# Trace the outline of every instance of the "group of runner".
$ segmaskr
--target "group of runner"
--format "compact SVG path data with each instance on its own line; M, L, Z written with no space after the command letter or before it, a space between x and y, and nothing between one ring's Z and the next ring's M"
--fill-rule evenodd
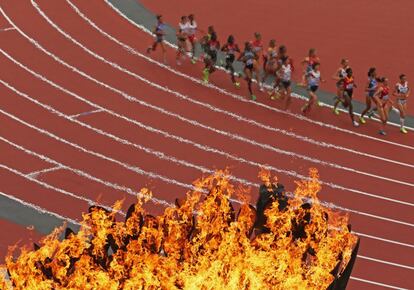
M196 63L195 50L198 32L203 34L199 42L202 49L200 57L204 62L204 68L202 74L203 81L208 84L210 75L216 71L219 52L224 53L226 59L218 64L224 67L230 74L231 81L236 88L241 87L238 79L242 76L235 73L234 62L237 60L243 63L243 72L251 99L256 100L252 85L254 79L260 91L264 91L264 83L272 77L271 85L266 88L271 99L283 99L285 110L289 110L291 102L291 91L292 75L295 69L292 58L288 56L286 46L282 45L278 47L274 39L269 41L268 48L264 49L261 34L256 32L252 41L245 42L243 49L239 47L233 35L228 36L226 43L221 46L216 32L213 26L209 26L206 34L198 28L194 15L182 16L179 23L179 28L176 35L178 47L176 57L176 65L181 65L183 59L189 54L192 64ZM405 74L400 75L399 81L391 92L387 78L377 76L376 68L370 68L368 72L368 80L365 87L366 99L366 108L359 118L359 122L354 116L352 100L354 90L357 86L354 79L353 72L347 59L342 59L339 67L333 76L336 81L337 88L333 113L339 115L338 106L341 105L348 110L353 126L357 127L366 123L365 116L372 117L376 111L381 121L381 127L378 134L386 135L385 129L390 111L394 106L400 112L401 132L407 133L405 126L405 117L407 109L407 99L410 93ZM320 68L320 60L315 49L311 48L301 63L304 67L302 79L298 85L306 87L309 95L309 101L300 109L306 116L318 102L317 92L321 82L325 82L321 75ZM166 50L163 42L166 28L161 15L157 15L157 24L154 30L155 40L152 46L148 48L147 53L154 51L159 44L162 50L164 62L166 62ZM391 95L396 98L396 104L391 99Z

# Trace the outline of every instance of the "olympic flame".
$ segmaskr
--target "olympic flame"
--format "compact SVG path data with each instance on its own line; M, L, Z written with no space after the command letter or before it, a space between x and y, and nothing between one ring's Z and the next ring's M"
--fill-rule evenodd
M283 207L281 199L273 199L265 208L266 223L259 229L256 222L257 210L248 202L249 190L231 185L228 171L220 171L194 182L196 190L187 193L184 199L176 201L176 206L167 208L162 216L152 216L143 209L143 205L152 195L148 189L142 189L143 196L129 209L125 222L116 221L116 212L121 206L121 202L116 203L113 213L99 207L92 207L88 213L84 214L80 229L77 233L70 233L64 240L59 240L63 227L57 229L43 240L35 250L22 249L18 258L14 259L10 253L3 268L7 275L0 275L0 289L223 289L326 289L347 264L358 238L351 234L348 227L348 216L323 207L316 196L321 189L317 169L311 169L309 179L298 182L294 193ZM277 181L268 171L262 170L259 176L270 192ZM242 201L237 207L229 200L235 197Z

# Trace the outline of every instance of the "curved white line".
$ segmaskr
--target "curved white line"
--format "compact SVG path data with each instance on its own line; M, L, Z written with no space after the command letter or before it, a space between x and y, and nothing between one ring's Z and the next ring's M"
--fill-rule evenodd
M132 166L118 160L97 152L90 150L70 141L60 137L44 129L38 127L23 120L12 114L5 111L0 108L0 113L23 125L32 129L57 141L70 146L79 150L83 152L118 165L128 170L141 175L151 178L160 180L169 184L173 184L184 188L190 190L197 190L197 188L192 185L189 185L173 179L160 175L156 173L146 171L136 166ZM376 215L372 214L349 209L344 208L327 203L323 204L329 207L345 210L365 216L382 220L403 225L405 226L414 227L414 224L398 220ZM163 202L161 199L157 202ZM4 138L0 136L0 139ZM238 200L231 200L234 201Z
M265 108L269 110L288 115L298 119L302 120L324 127L365 138L401 147L409 149L414 150L414 146L405 145L386 140L380 139L372 136L366 135L353 131L335 126L335 125L325 123L304 117L304 116L285 111L269 106L265 104L248 100L241 96L230 92L226 90L216 86L212 84L205 84L200 80L191 76L185 74L175 70L167 66L154 60L149 58L151 62L152 62L171 71L176 74L188 79L194 82L216 90L223 94L231 97L240 101L245 102L251 103L257 106ZM119 9L112 5L108 0L104 0L116 13L126 20L131 24L141 30L147 33L152 35L152 32L147 29L143 26L136 23L123 14ZM166 44L175 49L177 49L177 46L168 42L165 42ZM307 99L297 94L292 94L296 97L302 99Z
M331 148L347 152L354 154L400 165L414 168L413 164L406 163L359 151L325 142L312 139L308 137L299 135L289 131L270 126L242 116L232 112L221 109L204 102L202 102L184 95L179 95L178 97L187 101L206 108L212 111L221 113L239 121L241 121L260 128L285 135L299 140L305 142L326 148ZM160 66L176 74L180 75L180 73L171 68L160 63L137 51L133 48L122 42L99 27L95 23L79 10L79 8L69 0L66 0L76 13L91 26L100 33L126 50L128 52L144 59L150 62Z
M178 114L166 110L136 98L122 91L103 83L107 88L121 95L127 100L135 102L164 114L174 117L182 121L227 137L231 139L235 139L248 144L281 154L296 157L311 162L354 173L403 185L411 187L414 187L414 183L402 181L366 172L329 162L324 161L304 155L280 149L271 145L257 142L239 135L220 130L215 128L184 117ZM34 0L31 0L32 5L45 20L54 28L66 38L81 48L92 56L111 66L132 76L156 88L175 95L181 95L181 94L152 82L142 77L123 68L117 64L109 61L84 46L64 31L53 22L48 17L40 8ZM94 81L96 82L102 83L96 80Z
M198 149L220 155L235 161L260 168L267 168L272 171L288 175L302 180L307 178L307 177L291 170L286 170L244 159L216 149L192 141L152 127L147 126L135 120L119 114L108 109L100 106L88 100L81 97L73 92L69 91L39 74L35 72L12 57L0 48L1 53L18 66L45 82L57 89L93 107L101 110L113 116L126 121L132 124L149 131L180 142L191 145ZM332 188L344 191L349 191L354 193L398 203L410 206L414 206L414 204L381 196L351 188L347 188L339 185L321 180L322 184ZM60 60L53 58L57 61Z

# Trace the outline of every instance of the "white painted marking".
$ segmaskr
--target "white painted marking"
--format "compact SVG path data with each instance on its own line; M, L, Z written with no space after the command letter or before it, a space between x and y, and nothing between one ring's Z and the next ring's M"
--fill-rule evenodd
M0 28L0 32L11 31L11 30L15 30L15 28L13 27L9 27L1 29Z
M64 169L72 172L77 175L93 181L104 185L110 188L127 193L135 197L142 196L142 194L133 190L133 189L110 182L100 179L85 172L81 170L72 168L54 160L44 155L35 152L25 148L7 139L0 135L0 140L10 145L15 148L24 152L29 155L34 156L42 160L55 165L60 166ZM151 200L154 204L159 204L165 206L173 206L173 204L169 203L164 200L153 197Z
M367 283L370 284L387 288L401 290L410 290L406 288L403 288L387 284L377 282L369 280L356 277L352 276L349 278L356 281Z
M136 166L132 166L102 154L85 148L75 143L73 143L54 134L46 130L39 128L34 125L27 122L1 109L0 108L0 113L4 114L15 121L28 127L38 132L51 138L75 148L83 152L118 165L126 169L135 173L155 179L161 180L169 184L173 184L184 188L190 190L198 190L195 186L186 184L176 180L151 172L147 172ZM349 211L360 214L366 216L399 224L411 227L414 227L414 224L402 221L384 217L371 214L354 210L349 210ZM333 207L346 210L345 208L339 207L331 204L327 204Z
M173 139L183 143L191 145L198 149L208 152L211 152L242 163L251 165L260 168L266 168L275 172L301 179L307 179L308 177L291 170L285 170L273 166L262 164L235 156L217 149L202 145L184 138L170 134L167 132L151 127L145 125L135 120L127 118L127 117L100 106L88 100L81 97L73 92L69 91L30 69L13 58L0 48L0 52L17 65L41 80L62 91L94 107L98 108L107 113L151 132L159 134L165 137ZM413 206L413 204L402 201L389 198L362 191L356 189L348 188L333 183L321 181L321 183L329 187L345 191L348 191L363 195L398 203ZM54 58L57 56L51 55L57 62L62 60ZM50 53L46 51L45 53Z
M36 178L40 175L46 173L55 171L61 169L61 167L59 166L54 166L56 167L48 168L41 170L36 171L26 174L26 176Z
M352 232L359 236L371 239L378 240L380 241L389 243L394 244L401 246L412 248L414 248L414 245L412 244L404 243L393 240L381 238L374 236L359 232L353 231Z
M44 104L32 98L28 95L18 90L2 80L0 80L2 84L20 96L53 113L59 116L97 133L110 138L122 144L128 145L145 152L153 155L160 159L169 161L177 164L195 169L200 171L204 173L212 174L214 171L199 165L195 165L191 163L166 155L162 152L156 151L131 142L114 135L108 133L102 130L96 128L77 120L72 119L68 116L50 106ZM329 208L344 211L346 211L370 217L404 225L411 226L411 224L396 220L350 209L335 205L330 203L322 202L323 205ZM260 184L251 182L249 181L232 176L229 177L233 180L242 183L243 185L256 187L259 188ZM232 200L239 203L241 202L237 200ZM309 202L313 202L311 199ZM292 196L294 195L290 193Z
M19 203L27 207L31 208L40 213L52 216L57 218L61 220L65 220L73 224L79 224L78 222L74 220L64 216L58 214L47 210L43 208L25 201L15 197L9 194L0 191L0 195L4 197Z
M30 175L25 174L17 170L18 169L11 168L3 164L0 164L0 168L6 170L26 179L39 185L47 189L50 189L70 197L79 200L84 201L90 206L94 205L102 207L110 211L113 211L113 208L104 205L91 200L83 196L80 196L74 193L53 186L45 182L41 181ZM121 211L119 211L119 213L124 215L126 214ZM56 167L62 168L62 166L58 166Z
M173 113L159 107L150 104L131 96L124 92L110 86L95 79L74 67L64 63L73 70L83 75L89 79L119 94L129 101L137 102L142 105L158 111L159 112L171 116L195 126L197 126L224 136L234 139L277 153L295 157L311 162L358 174L359 174L407 186L414 187L414 183L411 183L373 174L355 169L309 157L308 156L280 149L267 144L260 143L250 139L205 125L193 120L184 117L178 114ZM96 58L122 71L132 73L122 68L118 65L107 60L91 51L62 30L46 16L36 3L32 0L32 4L38 11L41 16L53 27L64 36L68 39ZM150 85L165 91L177 94L178 93L154 83L151 82L137 75L136 75L138 79L142 80ZM63 64L63 60L59 61Z
M78 113L80 114L71 115L70 118L77 118L83 116L85 116L101 112L103 111L99 109L95 109L97 110L94 110L86 112Z
M355 135L361 137L366 138L380 142L391 144L397 146L403 147L409 149L414 150L414 147L412 146L401 144L394 142L359 133L346 129L338 127L334 125L325 123L307 118L301 115L288 112L272 107L262 103L247 100L242 96L232 93L226 90L216 86L212 84L205 84L200 80L196 78L192 77L174 69L155 60L147 57L151 62L156 63L160 66L172 71L176 74L200 84L214 89L225 95L230 96L243 102L248 102L261 107L284 114L324 127ZM147 29L143 26L136 23L130 19L126 16L109 2L108 0L104 0L115 12L125 19L131 24L141 30L149 34L154 35L151 31ZM303 96L294 93L292 96L301 99L307 100L307 98ZM169 42L165 41L166 44L172 48L177 49L177 46ZM325 104L328 107L333 108L333 106ZM399 124L391 123L395 126L399 126ZM224 70L222 67L218 67L219 69ZM414 130L414 128L410 128L410 130ZM138 52L138 54L143 55ZM347 112L341 109L340 110Z
M358 258L375 262L384 264L393 266L407 269L412 270L414 270L414 268L413 266L409 266L396 263L386 261L379 259L369 257L361 255L358 255Z
M166 160L187 167L198 170L202 173L213 174L215 171L207 168L200 165L196 165L176 158L168 155L163 152L157 151L131 142L118 136L112 134L75 119L71 116L69 116L59 111L54 108L39 101L31 97L27 94L18 90L6 82L0 79L0 83L12 91L16 94L29 101L43 108L52 113L73 123L77 124L94 132L109 138L121 144L126 145L145 152L145 153L150 154L162 160ZM260 184L251 182L247 180L233 176L229 176L231 180L236 181L246 186L250 186L259 187ZM44 169L46 170L37 171L27 175L35 175L39 173L48 172L54 169ZM58 165L55 170L60 168Z
M366 157L372 158L408 167L414 168L414 165L382 157L367 153L362 152L341 146L315 140L308 137L302 136L289 131L266 125L256 121L225 110L220 109L207 103L202 102L190 97L180 94L173 94L176 96L184 100L206 108L212 111L221 113L235 119L266 130L282 134L299 140L305 142L327 148L333 148L342 151L348 152ZM117 39L103 30L79 10L77 6L72 3L71 1L67 0L67 2L74 10L77 14L99 32L103 35L122 47L127 51L157 65L162 64L152 60L147 56L140 53L131 47ZM168 67L173 73L178 74L173 68Z

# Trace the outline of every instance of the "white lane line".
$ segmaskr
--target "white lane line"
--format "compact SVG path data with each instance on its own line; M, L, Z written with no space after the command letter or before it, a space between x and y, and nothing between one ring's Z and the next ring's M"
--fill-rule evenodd
M12 57L0 48L0 52L10 60L17 65L41 80L56 88L93 107L98 108L107 113L118 118L126 121L141 128L153 133L159 134L167 138L169 138L185 144L188 144L198 149L216 154L235 161L260 168L266 168L275 172L294 177L302 180L309 178L292 170L285 170L269 165L259 163L241 158L211 147L200 144L192 141L149 126L135 120L119 114L96 104L64 88L35 72ZM362 195L410 206L414 206L414 204L403 201L385 197L355 189L341 186L333 183L320 180L321 184L332 188L351 192Z
M99 109L95 109L97 110L93 110L85 112L79 113L80 114L71 115L70 118L77 118L83 116L85 116L101 112L103 111Z
M400 165L414 168L414 164L410 164L362 152L345 147L315 140L308 137L302 136L289 131L270 126L242 116L232 112L220 109L207 103L199 101L193 98L180 94L173 94L177 97L187 101L206 108L212 111L221 113L239 121L241 121L260 128L285 135L299 140L305 142L326 148L332 148L354 154ZM66 1L74 10L78 15L104 36L108 38L122 47L128 52L143 58L146 60L152 60L151 58L138 52L131 47L117 39L103 30L79 10L77 6L68 0Z
M136 166L132 166L102 154L85 148L77 144L57 136L49 131L39 128L34 125L27 122L1 109L0 108L0 113L7 116L15 121L28 127L40 133L58 141L62 143L66 144L83 152L118 165L128 170L138 174L152 178L161 180L169 184L173 184L184 188L190 190L195 190L195 187L179 181L151 172L147 172ZM410 227L414 227L414 224L402 221L367 213L354 210L348 210L351 212L370 217L399 224ZM347 210L344 208L333 205L330 205L336 208Z
M357 281L366 283L370 284L387 288L401 290L408 290L410 289L400 287L387 284L377 282L365 279L359 278L360 277L351 276L350 279Z
M25 175L28 177L36 178L40 175L46 173L51 172L61 169L63 169L59 166L55 166L55 167L43 169L44 170L40 170L28 173L28 174Z
M174 73L190 80L194 82L216 90L223 94L231 97L240 101L250 103L263 108L283 114L289 115L295 118L302 120L324 127L365 138L385 143L396 146L402 147L408 149L414 150L414 146L405 145L367 135L346 129L338 127L334 125L325 123L308 118L298 114L296 114L275 108L262 103L256 102L249 100L242 96L238 95L216 86L212 84L205 84L200 80L191 76L175 70L172 68L146 56L140 53L135 51L134 54L136 53L140 56L145 57L150 61ZM115 7L107 0L104 0L115 12L125 19L131 24L141 30L152 35L152 32L140 25L131 20ZM178 47L168 42L165 42L166 44L175 49ZM304 97L297 94L292 94L295 96L302 99L306 99ZM219 67L220 69L224 70L223 68ZM398 123L394 125L399 126Z
M27 94L18 90L6 82L0 79L0 83L13 92L23 98L39 106L56 115L80 126L88 129L96 133L109 138L121 144L126 145L145 152L145 153L153 155L159 159L164 160L171 162L190 168L198 170L202 173L209 174L213 174L215 171L200 165L193 164L183 160L178 159L172 156L167 155L163 152L151 149L129 141L120 137L107 132L103 130L99 129L65 114L57 110L51 106L45 104L31 97ZM230 180L236 181L246 186L256 187L259 188L260 184L248 181L247 179L238 178L234 176L230 176ZM28 174L33 175L45 172L52 171L52 169L46 169L44 170L38 171ZM55 170L59 168L58 165Z
M53 212L47 210L43 208L33 204L20 199L15 197L12 195L0 191L0 195L4 197L19 203L26 207L28 207L42 214L44 214L55 217L61 220L65 220L73 224L75 224L79 225L80 224L76 221L68 217L63 216Z
M86 173L80 170L69 167L41 154L32 151L7 139L0 136L0 140L1 140L15 148L31 156L34 156L40 159L49 163L58 165L65 169L90 180L99 182L106 186L113 188L117 190L124 191L135 196L140 195L140 193L135 192L131 189L125 187L121 187L113 184L107 181L101 180ZM94 203L94 202L86 198L78 196L74 194L55 187L33 178L29 177L23 173L21 173L16 170L0 164L0 167L10 171L47 188L52 189L75 198L84 200L88 202ZM160 204L166 206L174 207L174 205L164 200L151 197L151 201L152 201L156 204ZM372 262L377 262L384 261L382 262L392 263L386 261L368 257ZM125 216L125 213L121 212L119 213ZM387 240L379 238L384 241L388 241ZM109 210L111 208L105 207ZM106 206L100 205L104 207Z
M127 193L132 196L136 197L142 196L142 194L133 190L133 189L100 179L81 170L72 168L50 158L46 156L35 152L30 150L7 139L0 135L0 140L8 144L17 149L22 151L31 156L34 156L42 160L55 165L60 166L64 169L70 171L75 174L79 176L98 183L102 184L107 187L120 191ZM161 199L156 198L152 196L151 201L155 204L160 204L164 206L173 206L173 204Z
M93 201L83 196L80 196L76 194L53 186L45 182L41 181L30 175L25 174L15 169L3 164L0 164L0 168L1 168L21 177L22 177L43 187L47 189L50 189L72 198L80 200L85 202L90 206L94 205L102 207L108 210L113 210L113 208L104 205ZM62 168L62 166L58 166L56 167ZM120 210L119 213L124 214Z
M232 134L198 122L194 120L188 119L178 114L166 110L138 99L126 93L108 85L109 84L102 83L89 76L91 80L93 79L94 81L119 94L129 101L135 102L164 114L178 119L194 126L202 128L227 137L233 139L264 149L285 155L302 159L307 161L341 170L363 175L382 180L410 187L414 187L414 183L407 182L374 174L373 174L333 163L324 161L304 155L280 149L271 145L258 142L253 140L236 134ZM98 59L120 70L135 76L139 79L154 87L158 88L161 90L175 94L179 94L179 93L149 81L144 78L126 70L118 65L107 60L106 59L90 50L74 39L49 19L35 2L32 0L31 3L43 18L54 28L66 38L81 48L86 52Z
M409 266L396 263L386 261L379 259L369 257L361 255L358 255L358 258L375 262L389 265L393 266L407 269L412 270L414 270L414 268L413 266Z
M127 140L123 139L99 129L93 127L78 120L72 119L68 116L48 105L46 105L32 98L28 95L18 90L1 79L0 83L18 95L55 114L61 117L104 136L108 137L118 142L138 149L155 156L160 159L165 160L194 169L198 170L203 173L212 174L214 171L204 167L190 163L186 161L174 158L164 154L163 152L156 151L131 142ZM413 224L368 213L346 208L322 201L321 203L326 207L343 211L346 211L373 218L409 226L414 226ZM233 180L239 182L244 185L251 186L258 188L260 184L251 182L243 179L232 176L229 177ZM234 200L232 201L239 202L238 200Z
M382 238L374 236L359 232L353 231L351 231L355 234L361 237L377 240L383 242L394 244L405 247L414 248L414 246L413 244L403 243L398 241L387 239Z
M1 29L0 28L0 32L10 31L11 30L15 30L15 28L13 27L9 27Z

